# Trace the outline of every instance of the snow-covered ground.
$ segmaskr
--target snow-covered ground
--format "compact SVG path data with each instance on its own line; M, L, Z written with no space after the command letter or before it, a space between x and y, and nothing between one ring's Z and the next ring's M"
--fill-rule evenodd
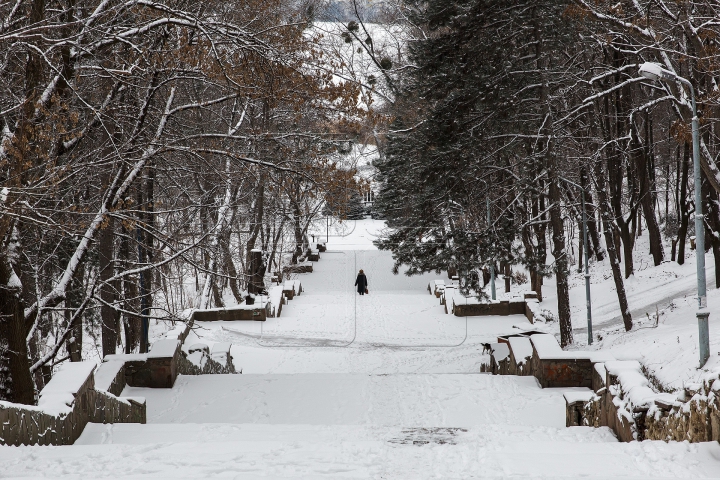
M284 306L282 316L265 322L223 322L199 324L188 343L231 341L236 364L245 374L180 377L173 389L127 388L124 394L147 397L148 424L89 425L75 445L64 447L0 447L1 477L6 478L424 478L717 478L720 474L720 446L716 443L699 444L652 442L618 443L608 428L565 427L564 389L541 389L532 377L498 377L478 373L483 359L481 344L501 334L532 327L524 317L459 318L445 314L437 299L426 292L427 283L440 275L413 277L391 275L391 255L376 251L370 243L383 224L371 221L350 222L347 236L330 237L330 251L323 253L312 274L300 275L305 292ZM355 273L362 267L368 275L370 295L359 297L354 292Z
M617 359L639 360L656 378L665 390L681 389L685 384L698 382L708 375L720 373L720 289L715 288L715 275L713 254L708 252L705 259L708 296L711 359L699 370L697 307L696 251L687 248L684 266L668 260L655 267L649 254L648 235L637 238L634 256L635 273L624 282L634 324L633 331L625 332L620 315L616 291L608 260L590 263L592 309L594 344L588 348L584 275L574 269L570 284L571 311L576 344L573 348L611 351ZM554 277L545 281L543 307L557 312L557 304ZM558 328L557 324L550 326L549 331L557 334ZM670 247L665 245L666 256L670 257Z

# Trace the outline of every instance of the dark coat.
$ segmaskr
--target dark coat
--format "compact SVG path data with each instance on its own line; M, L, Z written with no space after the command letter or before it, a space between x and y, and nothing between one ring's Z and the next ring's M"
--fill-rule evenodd
M355 284L357 288L358 293L364 293L368 285L367 277L363 274L358 274Z

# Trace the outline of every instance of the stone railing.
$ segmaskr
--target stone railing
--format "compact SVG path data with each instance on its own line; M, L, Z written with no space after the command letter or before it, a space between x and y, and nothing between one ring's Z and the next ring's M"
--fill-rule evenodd
M720 400L717 393L720 389L720 380L716 374L711 374L700 384L688 385L678 393L656 393L650 388L650 384L637 361L610 361L595 366L594 395L583 404L580 417L581 425L600 426L607 426L614 430L619 438L624 441L639 440L655 440L701 442L714 440L720 441Z
M189 347L187 356L183 351L178 363L178 370L181 375L228 374L242 373L236 371L231 354L231 343L219 342L213 345L211 350L205 343L194 344Z
M188 310L186 317L190 319L185 323L178 324L176 328L166 333L164 338L156 340L148 354L128 354L106 355L96 374L96 379L102 389L112 393L121 392L126 386L152 388L172 388L178 375L227 374L242 373L236 371L230 351L232 344L224 342L216 342L211 349L205 344L200 343L190 346L187 354L181 349L193 327L192 312Z
M243 304L227 308L197 309L192 310L189 314L189 318L193 321L265 321L269 318L281 317L282 308L285 304L303 291L301 282L298 280L286 280L283 285L272 286L268 291L267 295L258 295L255 299L255 303L251 305Z
M146 423L146 407L144 398L122 398L108 391L97 389L94 382L96 365L92 362L76 362L63 365L41 392L37 406L0 402L0 444L11 445L70 445L81 435L87 422L100 423Z
M534 375L542 387L584 387L588 389L565 393L567 426L606 426L612 429L620 440L625 442L648 439L698 442L714 440L720 441L720 381L717 373L709 374L702 384L688 386L679 394L657 393L651 389L638 361L618 361L605 352L562 351L553 335L536 332L525 332L498 337L498 342L491 345L492 350L489 369L493 374L508 375Z
M288 279L288 276L292 274L309 273L313 273L313 265L311 261L305 261L297 264L284 267L282 271L284 277Z
M108 355L104 358L99 370L104 382L112 376L112 381L107 385L108 390L121 391L126 384L135 387L162 388L172 388L178 374L178 362L181 355L181 340L177 338L164 338L155 342L148 354L126 354Z
M269 317L274 315L271 304L265 300L261 299L256 301L258 303L253 305L243 304L227 308L218 308L199 310L194 310L192 316L192 321L264 321Z
M546 321L546 314L540 306L536 292L530 291L523 292L521 297L502 300L480 300L474 297L466 297L460 294L457 287L445 284L444 280L434 280L427 287L428 292L440 299L440 304L445 306L446 313L461 317L470 316L493 316L524 315L531 324L537 321Z
M437 298L441 298L446 286L444 280L434 280L429 283L427 289L429 293Z

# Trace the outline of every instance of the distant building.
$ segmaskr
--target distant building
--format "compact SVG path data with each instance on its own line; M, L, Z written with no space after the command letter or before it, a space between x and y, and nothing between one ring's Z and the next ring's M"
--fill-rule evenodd
M358 178L367 181L367 186L363 192L363 204L368 209L373 205L378 188L375 178L377 174L377 169L374 165L374 161L378 159L377 147L374 145L356 144L349 155L350 159L353 163L356 169Z

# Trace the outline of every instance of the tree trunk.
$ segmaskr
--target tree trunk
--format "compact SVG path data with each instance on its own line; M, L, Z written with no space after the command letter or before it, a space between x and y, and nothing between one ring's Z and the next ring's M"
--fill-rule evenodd
M135 352L139 348L141 332L141 324L139 316L126 313L123 313L123 327L125 335L125 353L129 354ZM127 312L139 312L138 291L137 284L133 277L124 277L122 281L123 309ZM124 271L129 270L130 256L130 240L134 232L122 224L121 228L123 234L120 239L119 257L122 263L120 268Z
M300 207L297 202L293 202L292 209L293 207L293 231L295 239L295 248L292 259L292 264L297 264L298 260L303 254L303 238L301 222L301 214Z
M250 268L249 275L250 278L248 288L249 293L254 294L258 294L265 290L264 282L265 264L264 266L262 251L255 249L250 252L250 259L249 264Z
M684 147L680 188L679 204L680 206L680 225L678 231L678 249L677 260L678 264L683 265L685 258L685 254L686 238L689 225L690 215L691 214L687 197L687 192L690 160L689 157L690 148L688 143L685 143Z
M585 165L580 168L580 177L581 185L584 189L586 193L585 204L585 214L586 214L589 243L589 249L588 253L589 257L594 255L598 262L605 259L605 253L601 243L596 220L596 209L593 204L593 200L590 188L590 183Z
M504 267L504 275L505 291L506 293L510 293L511 289L511 267L509 262L505 262Z
M140 346L139 353L147 353L149 350L148 338L149 320L148 316L149 312L148 297L149 293L147 272L141 271L138 274L138 280L140 307L140 319L141 325ZM144 197L144 189L142 183L137 186L136 195L136 204L139 211L135 231L138 255L137 260L138 267L142 267L146 266L147 260L147 253L145 236L145 231L146 225L144 225L145 219L144 210L146 207Z
M547 259L547 254L546 231L547 226L545 222L546 218L545 214L543 213L538 220L540 223L535 225L536 231L537 243L535 257L538 268L535 277L535 291L539 301L542 301L543 272L541 270L543 269ZM538 200L538 205L539 211L544 212L545 208L545 200L543 195L541 194Z
M535 251L535 248L532 241L532 229L528 226L524 226L522 233L522 239L525 252L525 257L528 263L528 269L530 281L530 286L531 290L535 291L536 287ZM487 283L485 276L485 271L483 270L484 287Z
M117 322L115 312L111 305L115 303L115 293L112 286L109 282L114 273L114 250L113 246L114 236L114 221L112 217L107 215L105 227L100 233L98 252L99 264L99 275L101 284L100 291L100 295L104 305L101 306L102 336L102 351L103 357L116 353L117 338L118 334L117 327Z
M703 196L706 200L704 206L706 213L707 224L706 233L706 245L710 245L712 249L714 258L715 274L716 288L720 288L720 207L718 204L718 193L710 187L709 181L702 181L702 192Z
M65 322L69 325L73 315L80 306L82 299L83 288L84 266L81 266L75 274L67 293L65 303ZM83 329L82 316L73 327L73 332L67 342L67 349L71 362L77 362L82 361Z
M561 199L560 189L556 181L551 178L549 188L549 199L552 204L549 213L552 227L553 255L555 258L555 270L557 289L558 307L558 311L561 339L561 346L565 347L570 344L574 343L571 320L570 307L568 278L569 270L569 265L566 247L564 225L561 213L561 207L560 203Z
M146 232L144 236L144 244L146 260L148 264L154 263L155 259L154 240L155 226L154 197L155 176L156 172L153 165L148 165L146 168L147 175L145 181L145 188L146 204L144 210L144 222L146 226ZM159 270L155 269L148 272L145 277L145 303L148 314L153 304L153 292L156 284L155 279L155 275L159 275Z
M607 182L602 161L597 161L595 167L595 171L598 187L597 191L599 208L602 216L604 231L608 255L612 271L621 313L626 331L631 330L633 325L628 303L619 261L616 254L613 228L615 224L608 199L607 186Z
M242 303L244 300L240 291L237 281L238 274L234 263L230 249L230 240L231 232L229 228L219 236L219 245L222 254L225 270L229 278L229 285L235 299L238 304Z
M35 391L30 371L26 338L26 331L24 313L24 304L21 296L22 286L10 263L4 258L0 265L0 374L0 399L12 402L26 404L34 404L35 398Z
M647 226L650 243L650 251L653 257L655 266L660 265L664 259L664 249L662 243L662 236L656 216L655 209L655 204L652 192L655 186L651 184L651 177L649 169L649 159L647 155L647 149L643 149L636 140L630 142L635 146L634 150L639 182L639 192L643 215Z
M578 229L579 233L578 242L578 268L577 273L583 273L584 251L583 223L581 218L578 222ZM589 253L590 256L590 252Z

